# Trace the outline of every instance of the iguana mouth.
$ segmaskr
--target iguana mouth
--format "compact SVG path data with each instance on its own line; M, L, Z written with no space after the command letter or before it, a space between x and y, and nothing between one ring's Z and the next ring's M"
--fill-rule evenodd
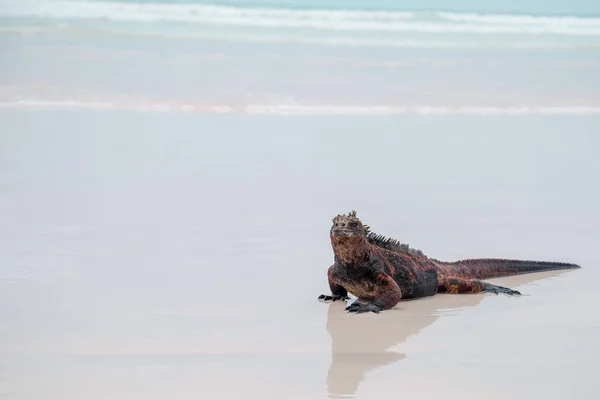
M343 227L336 227L332 229L332 232L333 236L348 236L346 237L353 236L357 236L359 235L356 231L349 228Z

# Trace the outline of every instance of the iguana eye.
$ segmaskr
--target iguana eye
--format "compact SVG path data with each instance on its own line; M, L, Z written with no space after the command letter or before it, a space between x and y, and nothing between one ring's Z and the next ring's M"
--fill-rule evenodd
M349 223L349 226L353 228L358 226L358 223L355 221L353 221Z

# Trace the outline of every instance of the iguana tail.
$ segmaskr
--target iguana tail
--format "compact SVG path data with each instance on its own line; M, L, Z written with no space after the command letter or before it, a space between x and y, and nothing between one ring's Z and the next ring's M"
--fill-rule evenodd
M469 259L452 262L435 261L442 273L447 276L461 277L471 279L486 279L539 272L555 270L577 269L581 267L575 264L569 263L538 261L510 260L504 259Z

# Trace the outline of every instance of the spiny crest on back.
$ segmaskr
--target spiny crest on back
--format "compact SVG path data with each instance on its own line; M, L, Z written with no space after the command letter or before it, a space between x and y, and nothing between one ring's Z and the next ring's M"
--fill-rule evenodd
M409 253L409 254L421 257L426 257L424 253L421 250L412 248L407 244L402 243L395 239L386 237L382 235L377 234L373 232L369 232L367 235L367 241L372 244L379 247L392 251L397 251Z

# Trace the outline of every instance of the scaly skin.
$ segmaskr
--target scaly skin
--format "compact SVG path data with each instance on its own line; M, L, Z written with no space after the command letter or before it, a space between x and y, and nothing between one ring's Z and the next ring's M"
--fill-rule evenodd
M362 224L354 211L346 215L339 215L334 218L330 233L330 238L334 254L334 264L328 269L328 278L331 294L318 296L323 301L349 300L348 292L359 298L345 310L358 313L371 312L375 313L393 308L401 299L411 299L434 295L439 292L458 294L488 292L498 294L520 295L518 291L484 282L485 279L552 270L581 268L576 264L549 262L495 259L475 259L452 262L444 262L427 257L421 252L397 241L373 233L368 226Z

